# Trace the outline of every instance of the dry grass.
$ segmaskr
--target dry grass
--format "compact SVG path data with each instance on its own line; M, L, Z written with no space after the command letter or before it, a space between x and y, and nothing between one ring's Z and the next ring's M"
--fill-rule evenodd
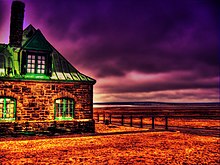
M120 126L113 125L109 124L111 125L106 125L98 123L96 125L96 132L99 133L110 133L125 132L130 132L134 131L132 132L141 131L146 131L149 129L145 128L130 127Z
M219 164L220 150L219 151L220 143L220 138L184 134L176 132L148 132L146 133L123 134L119 135L116 134L104 136L88 136L84 137L64 136L61 138L52 138L33 140L23 140L19 139L15 140L7 139L0 139L0 165L11 164L133 164L201 164ZM137 128L121 127L111 128L101 124L97 124L97 133L107 132L130 131L131 128L133 131L140 130Z

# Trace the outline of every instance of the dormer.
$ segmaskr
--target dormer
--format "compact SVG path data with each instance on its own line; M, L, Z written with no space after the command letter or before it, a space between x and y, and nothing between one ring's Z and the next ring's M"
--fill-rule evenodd
M93 84L97 81L81 73L66 60L46 39L39 29L37 29L30 24L28 27L23 30L24 8L25 6L23 2L17 1L13 1L11 14L10 35L9 44L0 44L0 79L37 80L61 81L76 82L88 82Z
M22 53L20 57L21 65L20 67L21 75L25 75L25 77L31 77L35 76L35 75L39 77L40 75L44 77L47 76L51 76L52 70L52 54L53 50L51 46L48 41L47 41L43 35L40 30L36 30L32 25L30 25L24 30L23 34L22 43L22 49L21 51Z

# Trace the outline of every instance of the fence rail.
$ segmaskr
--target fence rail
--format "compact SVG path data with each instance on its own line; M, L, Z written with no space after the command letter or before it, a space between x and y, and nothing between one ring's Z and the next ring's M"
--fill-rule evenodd
M165 115L145 114L146 115L142 114L142 116L140 113L134 114L126 114L126 116L123 112L122 114L116 113L94 113L94 117L95 121L100 122L104 124L110 124L126 126L137 127L144 128L142 127L147 127L153 129L161 128L167 130L170 128L174 129L175 128L186 128L186 126L168 124L172 120L176 120L180 119L189 120L199 119L204 120L208 119L215 120L214 122L219 123L220 121L220 116L208 115L210 116L188 115L181 115L177 116ZM220 135L220 124L211 128L206 127L206 129L218 131ZM158 122L156 124L156 119L160 119L159 125ZM148 122L145 122L147 118ZM200 128L195 128L198 129L202 129Z

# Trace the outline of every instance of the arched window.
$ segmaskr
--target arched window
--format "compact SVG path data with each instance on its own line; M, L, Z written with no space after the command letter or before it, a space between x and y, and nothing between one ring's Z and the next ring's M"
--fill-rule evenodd
M14 98L0 97L0 120L13 120L15 119L16 111L16 100Z
M55 115L55 119L58 120L66 120L70 119L69 120L74 118L74 111L75 107L74 100L70 98L60 98L55 100L55 113L54 111Z

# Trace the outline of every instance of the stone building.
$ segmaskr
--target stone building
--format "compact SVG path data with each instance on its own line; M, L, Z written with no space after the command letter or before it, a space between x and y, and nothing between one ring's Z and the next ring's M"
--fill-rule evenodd
M30 25L25 29L23 31L23 24L25 3L18 1L13 1L11 9L10 35L9 40L9 44L0 44L0 134L22 133L51 132L68 132L72 133L77 132L94 132L95 127L93 117L93 85L97 82L93 79L81 73L68 62L45 38L39 29L37 29Z

